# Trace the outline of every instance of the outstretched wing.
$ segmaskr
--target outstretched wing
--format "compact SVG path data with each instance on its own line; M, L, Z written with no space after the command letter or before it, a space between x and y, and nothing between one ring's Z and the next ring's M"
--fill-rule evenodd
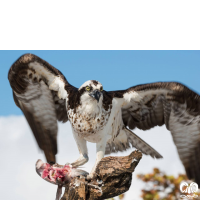
M122 118L124 125L132 129L136 127L143 130L147 130L155 126L160 126L165 124L167 129L172 133L173 139L177 148L179 156L185 168L188 178L193 179L200 185L200 122L200 96L182 84L173 82L157 82L159 83L154 83L135 86L123 91L106 92L107 97L105 103L109 103L112 98L119 99L123 98L124 102L122 104Z
M57 152L57 133L58 129L57 124L57 120L60 121L65 122L68 120L67 111L67 105L68 96L77 90L76 88L70 85L60 71L55 68L40 58L32 54L25 54L18 59L11 67L8 74L8 78L11 86L13 90L13 94L14 100L17 106L21 109L25 116L30 126L38 144L40 148L44 151L46 158L48 162L55 162L55 156Z

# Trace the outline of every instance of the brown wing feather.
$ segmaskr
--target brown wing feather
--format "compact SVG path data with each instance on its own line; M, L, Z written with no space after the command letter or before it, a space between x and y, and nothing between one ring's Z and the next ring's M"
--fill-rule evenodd
M11 86L13 90L13 94L14 100L17 106L21 109L25 116L30 126L38 144L40 148L44 151L47 161L55 162L55 156L57 152L57 134L58 130L57 125L57 120L64 122L68 120L66 105L66 100L59 97L58 93L61 86L55 87L56 90L50 89L49 83L55 81L51 79L53 78L59 77L59 80L63 83L65 91L76 91L76 88L70 85L60 71L55 68L45 61L38 57L32 54L25 54L18 59L11 67L9 71L8 77ZM30 67L30 64L34 64L38 66L36 68Z
M14 98L24 114L31 128L37 142L40 148L44 151L46 158L48 162L55 162L55 156L57 153L57 130L58 132L57 124L56 113L54 104L51 92L43 81L39 83L31 83L31 80L30 82L26 92L21 94L13 93L14 94Z
M200 112L200 96L185 86L179 83L171 82L157 82L159 83L154 83L135 86L123 91L107 92L107 96L111 98L117 97L118 98L123 98L127 95L136 94L131 97L130 102L127 102L122 108L122 118L125 125L132 129L136 127L143 130L147 130L155 126L160 126L165 124L167 129L171 132L181 160L186 170L186 172L189 178L195 180L200 186L200 152L199 148L200 140L200 118L199 120Z
M48 162L51 162L55 163L56 161L55 155L57 154L57 134L55 136L55 133L57 133L57 125L52 129L52 127L45 127L40 121L40 120L44 120L42 117L37 121L35 118L34 114L31 112L23 105L21 108L25 116L34 135L39 147L44 151L45 155L46 158ZM51 120L52 123L56 123L56 121Z

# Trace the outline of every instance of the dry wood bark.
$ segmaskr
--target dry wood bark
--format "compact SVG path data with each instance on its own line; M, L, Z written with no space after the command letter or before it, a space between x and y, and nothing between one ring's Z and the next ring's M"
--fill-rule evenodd
M129 188L131 185L132 177L132 173L142 157L142 153L137 150L133 152L128 156L120 157L114 157L112 156L103 158L98 165L96 171L97 177L89 181L84 178L86 177L77 177L72 180L70 184L66 185L64 194L61 200L100 200L109 198L117 196L129 190Z

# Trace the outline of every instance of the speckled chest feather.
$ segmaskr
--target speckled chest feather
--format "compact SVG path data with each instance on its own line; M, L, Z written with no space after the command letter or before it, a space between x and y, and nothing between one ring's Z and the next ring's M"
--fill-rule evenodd
M83 112L85 111L81 105L75 110L76 109L69 109L68 112L68 116L74 130L75 131L81 135L81 136L86 137L92 134L94 134L103 129L107 123L110 115L111 109L110 107L108 110L106 110L102 107L98 109L94 109L94 111L92 112Z

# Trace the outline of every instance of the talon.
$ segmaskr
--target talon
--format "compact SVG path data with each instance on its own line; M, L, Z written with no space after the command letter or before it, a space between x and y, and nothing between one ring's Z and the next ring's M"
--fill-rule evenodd
M79 159L72 163L71 162L72 167L76 168L88 162L89 159L87 155L85 153L84 155L79 158Z
M92 176L88 175L86 176L86 180L90 181L92 178Z
M76 168L80 166L78 163L74 162L75 163L71 163L69 164L73 167L71 168Z
M87 175L86 179L89 181L96 178L97 177L96 173L89 173L91 174Z
M78 176L81 178L85 178L86 177L82 175Z
M81 175L77 176L81 179L86 178L85 176Z

